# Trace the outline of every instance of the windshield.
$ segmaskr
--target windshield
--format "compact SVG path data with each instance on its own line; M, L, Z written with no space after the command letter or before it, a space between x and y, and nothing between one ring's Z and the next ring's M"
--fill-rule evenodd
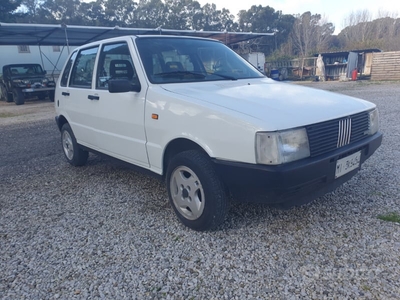
M263 75L228 47L221 43L216 41L187 38L141 37L136 39L138 50L144 66L145 70L150 82L155 83L199 82L221 80L232 80L264 77Z
M10 65L9 67L11 75L15 75L17 76L22 75L20 76L29 75L43 75L43 71L40 65L32 64L22 64L20 65Z

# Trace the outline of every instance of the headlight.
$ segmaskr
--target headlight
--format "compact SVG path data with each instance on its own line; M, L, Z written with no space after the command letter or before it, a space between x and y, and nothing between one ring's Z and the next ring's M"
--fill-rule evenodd
M291 130L276 132L256 132L256 161L261 164L276 165L293 161L308 157L310 156L310 151L307 133L305 128L300 128Z
M368 134L371 135L375 134L379 129L379 116L378 109L375 109L369 112L369 125Z
M19 85L19 86L23 85L27 85L30 84L30 81L28 80L15 79L14 78L13 83Z

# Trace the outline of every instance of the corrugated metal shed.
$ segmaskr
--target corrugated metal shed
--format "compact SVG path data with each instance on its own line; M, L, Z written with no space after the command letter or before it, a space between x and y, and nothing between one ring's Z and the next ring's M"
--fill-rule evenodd
M360 50L342 51L335 52L319 53L323 56L323 60L325 65L325 70L326 76L328 80L337 80L340 78L351 78L351 73L356 67L360 75L365 75L369 76L371 68L371 59L368 58L374 53L380 52L380 49L364 49ZM318 57L318 54L313 55Z
M392 52L388 52L374 53L372 63L371 80L400 80L400 51L394 51Z

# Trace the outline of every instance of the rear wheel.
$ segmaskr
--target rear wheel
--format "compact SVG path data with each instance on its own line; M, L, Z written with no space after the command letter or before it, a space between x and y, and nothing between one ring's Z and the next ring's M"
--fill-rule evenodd
M38 99L40 100L44 100L46 97L46 93L42 93L38 95Z
M76 139L69 124L67 123L62 126L61 133L61 139L63 151L66 158L68 162L72 165L76 166L80 166L84 165L87 161L88 157L88 152L80 148L80 147L77 143Z
M18 89L14 88L13 91L13 99L16 105L23 105L25 102L24 95L22 91Z
M226 217L228 209L228 199L224 185L219 178L209 157L205 153L195 150L191 150L180 153L173 157L168 167L167 176L167 187L169 198L175 212L182 223L192 229L202 231L214 229L224 221Z
M13 102L13 98L12 94L8 93L7 94L6 102Z
M6 102L11 103L9 102L13 102L13 95L11 93L7 93L6 96Z
M0 84L0 100L6 101L7 99L7 91L3 84Z

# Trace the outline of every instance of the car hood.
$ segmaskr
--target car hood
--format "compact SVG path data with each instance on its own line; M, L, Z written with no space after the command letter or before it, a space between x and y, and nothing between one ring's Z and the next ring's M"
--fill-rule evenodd
M24 74L22 75L13 75L11 78L11 80L19 79L22 80L28 80L32 81L34 80L39 81L39 82L45 78L46 78L45 76L36 74Z
M255 118L264 121L269 130L283 129L297 127L329 120L358 113L376 107L372 103L359 99L343 95L293 84L277 82L267 78L260 79L252 79L232 81L219 81L199 83L171 84L166 84L161 87L167 91L217 105Z

